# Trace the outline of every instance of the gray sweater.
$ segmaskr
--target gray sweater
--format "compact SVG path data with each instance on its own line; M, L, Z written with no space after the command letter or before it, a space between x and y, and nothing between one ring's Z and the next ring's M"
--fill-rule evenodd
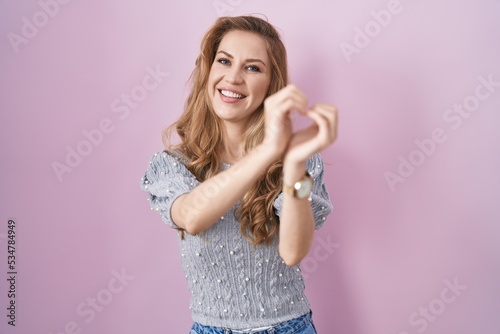
M191 295L190 307L194 321L207 326L225 327L233 329L245 329L272 325L301 316L311 310L304 292L305 287L300 265L288 267L281 258L277 249L278 237L271 246L260 245L255 248L240 234L239 223L234 216L236 205L207 230L197 235L185 234L185 240L178 239L182 265ZM164 223L172 227L176 226L171 217L170 210L173 201L181 195L189 192L200 183L185 166L185 161L182 156L164 151L153 156L141 182L141 188L148 193L151 209L159 213ZM307 161L307 169L314 180L314 186L310 199L317 229L323 225L332 208L323 178L323 162L320 155L316 154ZM274 200L275 213L280 217L283 203L283 193ZM231 165L223 164L220 169L228 169Z

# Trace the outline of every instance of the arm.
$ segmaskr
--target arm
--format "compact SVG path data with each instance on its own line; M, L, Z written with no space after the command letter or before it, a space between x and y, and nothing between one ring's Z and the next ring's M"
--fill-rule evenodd
M303 199L299 199L295 198L289 194L283 193L283 207L280 222L280 232L279 253L287 265L292 266L300 262L308 253L312 243L314 231L314 219L311 204L307 198ZM283 172L283 183L291 185L302 178L305 174L305 162L301 162L294 164L285 164Z
M172 217L176 225L184 229L191 234L195 234L205 230L211 226L236 203L267 169L285 150L289 144L292 134L291 119L288 117L291 109L299 109L305 112L307 104L307 100L304 94L293 85L289 85L264 101L265 125L264 142L255 148L236 164L229 169L205 181L190 192L181 196L172 205Z
M210 227L236 203L267 169L274 160L276 155L270 150L261 145L256 147L238 162L229 169L222 172L201 183L190 192L181 196L174 201L171 210L172 218L177 226L184 229L189 233L193 235L202 232Z
M306 170L306 159L316 152L332 144L336 138L337 134L337 112L335 107L327 105L318 105L306 113L314 122L311 126L294 134L285 155L283 174L283 182L290 185L301 179L304 175ZM282 213L280 221L280 236L279 251L281 256L287 265L291 266L300 262L308 253L312 243L315 223L312 209L311 202L306 199L297 199L284 193Z

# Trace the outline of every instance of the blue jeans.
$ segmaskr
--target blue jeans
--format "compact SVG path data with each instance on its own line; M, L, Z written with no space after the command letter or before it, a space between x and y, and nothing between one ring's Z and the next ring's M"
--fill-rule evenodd
M312 313L310 312L300 317L278 324L266 329L254 331L252 330L248 331L236 330L225 328L205 326L198 323L194 324L189 334L317 334L317 333L312 320Z

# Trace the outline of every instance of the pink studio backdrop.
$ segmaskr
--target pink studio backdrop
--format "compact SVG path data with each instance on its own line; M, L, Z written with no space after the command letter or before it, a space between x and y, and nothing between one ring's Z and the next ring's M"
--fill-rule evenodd
M202 35L219 15L262 13L281 30L288 49L292 81L307 93L311 103L334 102L340 109L339 141L323 153L326 163L326 181L335 208L303 264L308 292L319 334L373 334L500 334L498 314L500 307L500 175L500 82L500 2L495 0L467 1L262 1L231 0L209 1L101 1L0 1L1 180L0 253L0 332L26 334L103 333L187 333L191 324L186 283L181 270L175 232L162 224L157 213L152 211L138 184L152 154L162 149L161 130L179 116L187 93L186 82L192 69ZM8 269L9 220L15 221L15 288L10 286ZM10 304L15 301L15 326L9 325Z

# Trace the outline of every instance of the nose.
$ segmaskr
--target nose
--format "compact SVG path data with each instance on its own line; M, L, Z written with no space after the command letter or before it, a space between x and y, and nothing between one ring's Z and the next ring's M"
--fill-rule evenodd
M243 78L241 74L242 74L240 69L236 67L229 68L225 75L225 79L228 83L233 84L242 84L243 82Z

